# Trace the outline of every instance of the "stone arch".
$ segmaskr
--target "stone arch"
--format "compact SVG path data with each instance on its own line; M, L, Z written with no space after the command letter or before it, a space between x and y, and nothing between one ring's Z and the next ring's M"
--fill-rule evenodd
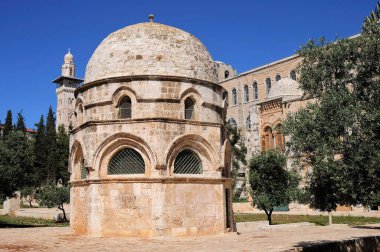
M125 97L129 97L129 98L131 102L131 117L128 118L133 118L136 113L135 113L137 101L136 95L135 91L131 88L126 86L123 86L116 89L112 96L112 102L115 108L116 108L114 114L114 118L119 118L119 111L118 106L119 108L120 104Z
M180 152L185 149L189 149L198 155L202 161L203 171L207 173L208 172L217 171L220 165L218 162L218 154L209 142L201 136L194 134L186 134L175 137L170 143L168 148L165 152L166 162L168 171L171 176L175 173L173 173L174 163L175 159Z
M99 146L95 152L94 156L93 165L95 172L99 177L104 177L111 176L113 175L107 175L107 170L109 163L111 159L116 153L124 148L131 148L137 151L143 157L145 165L145 175L150 176L151 171L153 167L156 167L157 162L156 155L150 147L144 140L139 137L129 133L116 133L103 141Z
M69 173L71 173L71 179L69 180L79 180L81 177L81 166L84 159L85 166L87 167L87 163L85 157L85 153L81 143L77 140L76 139L71 147L69 163Z
M192 120L199 120L202 113L201 108L202 103L203 105L203 101L200 94L195 88L192 87L185 90L185 91L181 93L180 97L181 101L181 110L185 113L185 101L190 98L194 103L194 116ZM184 114L182 118L185 118L185 115L186 114Z
M137 101L136 95L135 91L131 88L127 86L124 86L117 88L114 92L112 96L112 102L114 106L114 107L118 107L121 101L125 96L129 96L133 104L135 104Z

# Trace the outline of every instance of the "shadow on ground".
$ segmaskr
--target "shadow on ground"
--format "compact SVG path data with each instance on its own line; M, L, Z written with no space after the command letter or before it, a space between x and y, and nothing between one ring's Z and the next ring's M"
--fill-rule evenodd
M317 241L301 242L294 245L295 248L302 248L302 252L317 252L322 251L326 252L345 251L379 251L380 245L380 236L370 236L368 237L354 237L350 239L341 241L333 241L323 240Z

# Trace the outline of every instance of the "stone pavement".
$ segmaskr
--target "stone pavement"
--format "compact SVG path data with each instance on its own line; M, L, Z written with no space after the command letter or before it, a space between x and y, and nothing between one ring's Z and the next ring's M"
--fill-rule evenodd
M367 236L380 236L380 224L357 227L349 227L346 225L334 225L330 227L288 227L263 230L238 234L236 233L229 233L222 235L206 237L186 238L160 238L148 239L126 238L98 238L78 236L71 234L68 227L61 228L57 227L35 228L0 229L0 251L166 251L179 251L183 252L188 251L277 251L296 250L297 247L313 244L318 244L329 241L351 239Z

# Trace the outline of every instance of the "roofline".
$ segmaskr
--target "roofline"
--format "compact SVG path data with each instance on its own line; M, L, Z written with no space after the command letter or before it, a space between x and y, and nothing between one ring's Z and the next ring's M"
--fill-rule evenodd
M256 68L249 70L245 72L243 72L237 75L224 80L218 83L218 84L222 84L223 83L242 76L247 75L254 72L270 67L274 65L282 63L300 57L298 54L295 54L290 56L273 62L265 65L260 66Z
M79 83L83 82L85 80L73 77L65 76L61 76L52 81L52 83L56 83L59 84L59 81L65 78L71 80L75 81Z

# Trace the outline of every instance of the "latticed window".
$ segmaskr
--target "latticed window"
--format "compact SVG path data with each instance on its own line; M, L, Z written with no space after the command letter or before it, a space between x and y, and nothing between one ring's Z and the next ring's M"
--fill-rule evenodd
M258 98L258 87L257 82L254 82L253 85L254 99L257 100Z
M292 80L296 80L296 71L294 70L293 69L290 73L290 77Z
M244 88L244 96L245 102L248 102L249 100L249 92L248 85L245 85Z
M141 155L135 150L131 148L124 148L115 154L112 158L108 167L108 174L112 175L125 174L144 174L145 172L145 164L143 159Z
M189 97L185 100L184 104L185 102L185 119L194 119L194 101Z
M177 156L174 163L174 173L177 174L202 174L203 170L201 161L197 154L196 154L192 151L188 149L184 149L186 150L181 151Z
M86 179L88 175L88 173L87 169L85 165L85 160L83 159L81 163L81 179Z
M281 77L278 73L275 78L276 82L277 81L281 80Z
M267 96L269 94L271 87L271 80L272 79L268 78L266 80L266 86Z
M232 93L233 105L237 105L237 92L235 88L232 90Z
M126 96L127 97L124 97L120 103L119 108L119 118L131 118L132 109L132 105L130 97Z

